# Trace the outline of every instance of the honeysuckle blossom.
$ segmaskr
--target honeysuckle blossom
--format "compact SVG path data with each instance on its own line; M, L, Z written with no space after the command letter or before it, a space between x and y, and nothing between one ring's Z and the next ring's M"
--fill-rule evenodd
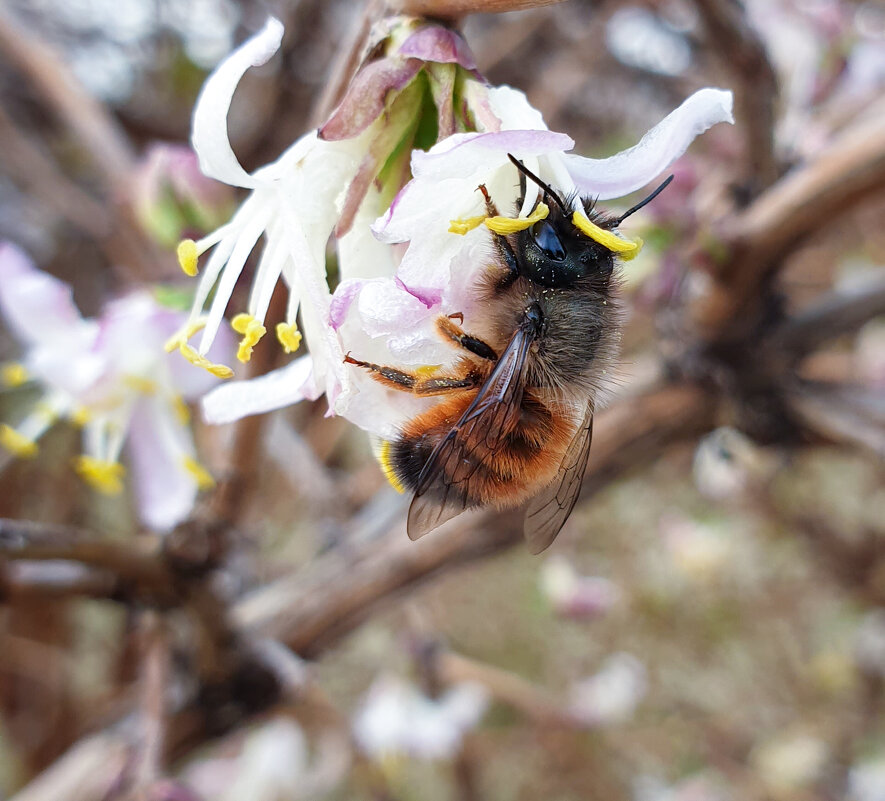
M139 514L144 523L158 531L169 529L189 514L198 489L212 484L211 475L198 463L188 420L187 401L196 399L215 383L211 376L163 353L163 341L182 327L183 314L159 306L148 291L137 291L106 304L99 319L82 319L67 285L36 268L22 251L8 243L0 244L0 311L8 328L25 349L21 362L3 366L5 384L16 386L33 380L43 393L31 412L16 425L0 424L0 446L22 459L37 456L39 438L58 420L64 417L83 429L83 453L73 464L79 475L98 491L113 495L123 490L125 470L119 459L123 446L127 444Z
M520 205L520 176L508 157L512 153L571 203L576 226L628 259L637 253L642 242L597 228L586 216L576 198L589 195L603 199L620 197L648 184L682 154L695 137L717 122L731 121L731 92L707 88L692 95L633 147L606 159L588 159L568 152L575 144L567 134L548 131L539 112L530 106L523 93L509 87L484 88L474 131L453 134L426 151L413 150L410 165L412 180L394 197L388 209L371 227L377 240L392 247L372 263L386 263L386 274L356 276L346 270L325 311L330 330L337 335L337 344L320 353L311 345L313 392L322 389L320 359L352 351L366 361L432 369L451 362L456 354L435 334L434 321L441 314L461 313L469 320L477 305L471 289L492 253L489 228L505 233L530 226L547 207L537 203L539 189L529 181ZM341 371L339 364L326 367L340 377L338 384L324 384L331 409L383 438L394 434L405 417L426 408L428 400L383 388L362 370ZM204 400L204 411L210 422L227 422L260 406L263 411L293 401L291 387L274 399L262 387L254 387L262 399L242 408L244 391L221 386ZM479 186L484 184L499 212L495 219L488 218ZM366 230L355 226L350 234L369 242ZM286 367L301 376L307 367ZM378 244L366 245L367 252L377 252ZM400 260L396 248L408 243Z
M450 759L456 755L464 734L478 723L485 711L488 701L487 694L479 685L468 683L458 684L448 689L437 698L430 698L413 685L401 679L389 676L379 679L372 685L362 707L355 717L353 724L354 735L359 746L370 758L380 761L403 756L429 760Z
M233 317L231 325L242 338L237 357L245 362L266 332L265 320L272 292L281 277L289 291L286 319L276 326L276 337L287 353L298 350L302 337L296 321L298 313L311 354L309 387L321 388L332 402L346 379L338 337L329 323L331 297L326 276L325 251L332 232L338 239L340 276L370 278L393 270L389 249L371 241L368 223L381 213L407 177L409 152L413 145L428 147L439 135L463 129L474 106L467 102L456 106L453 99L456 90L461 98L471 97L473 58L460 38L443 27L400 17L378 34L378 47L386 53L360 70L340 106L318 131L310 131L295 142L278 160L249 175L237 161L227 136L227 114L236 85L249 67L265 63L279 47L284 27L275 19L229 56L207 80L194 111L192 142L205 175L251 192L230 222L197 242L186 240L178 246L179 261L187 274L197 274L199 256L212 249L200 278L188 327L182 331L177 344L183 356L223 378L231 377L233 371L206 358L242 269L262 235L265 241L254 275L247 310ZM196 349L187 340L202 327L203 333ZM284 398L295 400L287 387ZM312 397L307 390L296 397Z

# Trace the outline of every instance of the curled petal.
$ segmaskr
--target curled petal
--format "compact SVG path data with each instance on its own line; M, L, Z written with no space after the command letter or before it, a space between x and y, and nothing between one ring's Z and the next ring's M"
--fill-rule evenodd
M390 93L401 90L412 81L423 66L422 62L415 58L402 59L396 58L384 58L366 65L358 72L351 83L344 98L328 120L319 130L320 139L331 140L351 139L362 133L383 111Z
M228 383L217 387L202 399L203 419L212 424L229 423L246 416L268 412L302 400L315 400L321 393L314 380L312 360L308 355L297 359L284 367L251 380Z
M205 83L197 100L193 116L192 145L199 158L200 167L205 175L228 184L250 188L257 185L257 181L243 169L232 150L227 132L227 116L233 94L241 78L248 68L265 64L279 48L284 30L281 22L271 16L260 32L247 40L219 65Z
M428 25L420 29L407 38L400 48L399 53L405 56L410 56L425 62L456 63L469 70L475 69L477 65L474 57L466 43L458 34L453 31L438 25Z
M716 89L706 88L696 92L643 137L637 145L606 159L589 159L567 153L562 157L581 194L597 196L602 199L621 197L649 183L685 151L694 138L718 122L732 122L732 92Z

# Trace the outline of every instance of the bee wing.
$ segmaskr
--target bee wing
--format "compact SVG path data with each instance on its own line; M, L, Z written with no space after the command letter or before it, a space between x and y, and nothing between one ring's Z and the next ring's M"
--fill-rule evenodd
M528 503L524 525L524 532L529 550L533 554L538 554L545 550L554 540L568 518L578 498L587 464L592 436L593 406L589 404L583 419L564 456L557 475L551 483Z
M433 451L419 474L415 494L409 509L407 528L409 537L415 540L472 506L468 484L485 454L497 451L505 437L514 427L519 419L524 388L524 369L529 349L535 338L534 327L524 324L514 334L492 372L460 419Z

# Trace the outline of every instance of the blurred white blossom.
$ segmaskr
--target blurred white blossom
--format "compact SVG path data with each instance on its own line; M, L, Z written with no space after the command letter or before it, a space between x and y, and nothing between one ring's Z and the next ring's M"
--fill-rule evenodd
M603 577L581 575L565 557L554 556L547 559L541 567L539 573L539 583L542 592L549 601L557 614L574 619L590 619L604 615L622 600L622 593L619 587L612 581Z
M379 761L400 757L434 760L445 760L453 758L457 754L464 734L478 724L488 704L488 695L481 686L471 683L457 684L447 689L436 698L429 698L413 684L392 676L385 676L376 680L354 718L353 725L354 735L359 746L368 757Z
M784 733L775 736L756 747L750 755L750 761L757 774L771 795L776 798L787 798L811 784L821 776L829 757L829 748L823 740L808 734L800 733Z
M609 656L597 673L578 682L572 687L570 709L577 719L589 726L605 726L624 722L630 719L648 691L647 671L643 663L631 654L621 652Z

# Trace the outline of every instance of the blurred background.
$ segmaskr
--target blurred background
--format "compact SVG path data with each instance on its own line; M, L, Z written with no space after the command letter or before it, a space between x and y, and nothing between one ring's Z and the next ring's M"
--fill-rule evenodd
M109 498L85 488L69 465L80 449L77 429L61 423L44 435L37 458L3 461L0 489L0 798L49 799L510 799L675 801L885 799L885 139L885 7L877 0L587 0L463 19L461 28L485 77L523 89L553 130L569 132L582 155L605 156L631 144L698 87L734 89L737 125L713 128L674 166L677 181L633 223L647 247L624 271L628 318L614 400L598 418L584 495L555 545L539 558L526 553L515 516L479 515L413 545L404 533L407 502L387 485L362 431L326 414L323 399L228 427L195 426L199 453L220 484L202 497L192 521L161 538L141 528L128 493ZM201 178L187 144L191 110L207 71L273 13L286 24L283 49L268 65L245 75L228 126L236 154L249 171L272 160L313 124L358 40L368 10L357 0L307 0L285 3L210 0L5 0L0 18L0 238L17 244L41 268L68 283L84 317L132 287L148 286L166 302L186 308L193 285L176 266L175 244L225 222L238 201L232 189ZM0 420L14 424L36 400L28 385L0 391ZM22 357L12 331L0 333L0 363ZM284 356L268 352L253 369L269 369Z

